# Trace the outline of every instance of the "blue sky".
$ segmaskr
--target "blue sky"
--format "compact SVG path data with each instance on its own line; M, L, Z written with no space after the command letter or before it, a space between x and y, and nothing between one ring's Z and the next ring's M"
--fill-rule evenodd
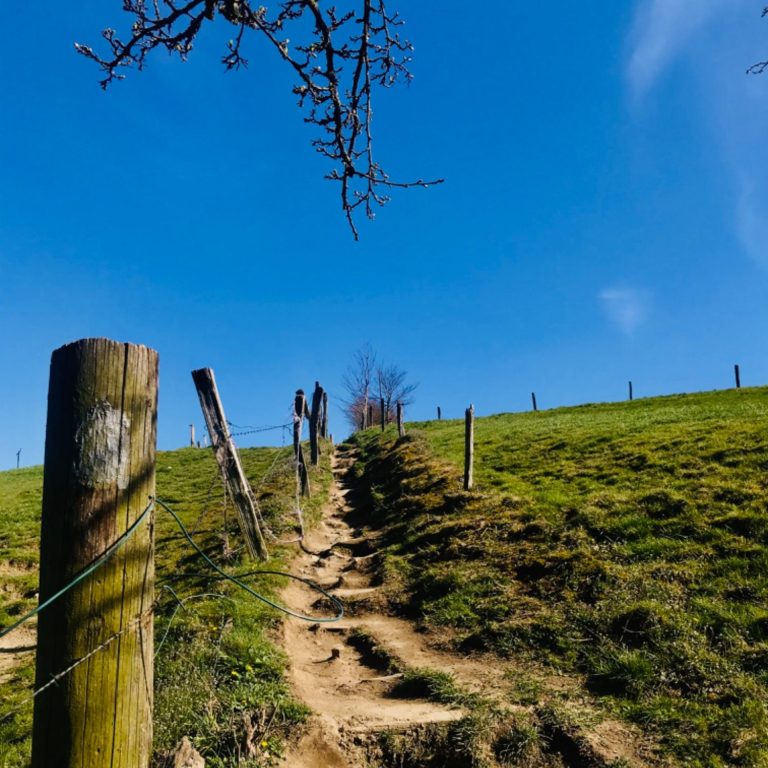
M452 417L473 401L480 414L528 408L532 389L542 407L623 398L630 378L638 396L731 386L733 363L740 362L744 384L768 383L768 142L768 77L746 77L746 66L768 55L768 23L755 0L639 0L633 3L539 4L486 1L479 21L467 3L399 4L415 50L412 84L377 96L375 122L376 153L394 178L446 177L441 188L398 192L354 243L343 221L335 187L321 178L327 169L308 144L312 134L294 103L291 74L258 40L250 43L250 69L225 75L219 62L228 31L219 24L208 30L186 65L161 54L102 94L95 66L74 54L73 41L96 44L102 26L126 27L119 2L48 5L43 19L36 5L20 4L0 33L0 351L3 359L0 467L42 461L49 358L54 348L80 337L103 336L152 345L161 357L160 448L184 445L189 422L202 424L189 371L213 366L230 420L248 425L280 423L296 388L322 381L338 404L341 375L355 349L368 342L420 384L410 418L430 418L438 404ZM331 432L346 434L338 408L333 406Z

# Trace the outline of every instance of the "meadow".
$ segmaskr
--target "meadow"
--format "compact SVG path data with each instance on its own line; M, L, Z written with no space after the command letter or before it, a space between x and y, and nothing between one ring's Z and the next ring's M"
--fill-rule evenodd
M155 764L159 765L184 736L190 737L211 768L235 766L267 767L276 763L291 728L307 719L308 709L292 697L284 676L287 660L273 637L282 615L234 585L218 577L192 549L172 517L161 508L156 509L155 707L154 726ZM257 573L261 570L289 571L292 546L278 545L266 538L272 555L268 565L255 564L246 557L231 503L227 504L211 450L189 448L157 454L157 495L177 513L203 551L230 574L250 574L244 579L252 588L274 600L286 582L285 577ZM42 466L0 473L0 627L6 627L37 604ZM241 450L243 466L260 502L262 513L278 539L294 539L298 530L294 504L295 475L291 447ZM27 701L34 682L34 655L30 653L8 674L0 677L0 765L4 768L20 768L29 764L32 705ZM307 525L317 518L331 481L327 450L319 468L311 469L314 496L302 505Z
M360 452L355 474L385 538L379 577L388 588L392 610L416 618L426 629L439 631L458 653L490 653L501 659L527 659L545 669L575 676L606 712L644 730L671 763L711 768L722 766L768 766L768 389L759 388L675 396L479 418L476 424L475 488L462 491L464 420L408 424L406 437L398 439L394 430L360 432L353 440ZM509 704L547 705L546 674L527 676L521 672L512 683Z

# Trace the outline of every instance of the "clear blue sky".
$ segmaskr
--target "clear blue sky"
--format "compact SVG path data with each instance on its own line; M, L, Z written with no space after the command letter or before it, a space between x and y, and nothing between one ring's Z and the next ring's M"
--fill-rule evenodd
M458 416L471 400L480 414L528 408L532 389L543 407L625 397L627 379L633 379L637 396L731 386L733 363L741 363L745 385L768 383L768 77L746 77L745 67L768 54L768 25L756 0L640 0L624 3L531 3L485 0L481 12L467 2L400 3L415 50L413 85L386 92L377 101L375 133L378 157L395 178L446 176L442 188L399 192L355 244L344 224L335 187L321 178L326 168L307 143L312 135L295 106L290 72L257 40L250 45L250 69L225 75L219 62L228 30L211 27L186 65L159 53L145 70L101 93L95 66L75 54L73 41L97 44L102 26L126 27L119 0L92 3L17 4L0 33L0 400L3 404L0 466L42 461L48 368L51 350L80 337L102 336L154 346L161 358L160 448L184 445L190 421L202 425L189 371L204 366L214 367L230 420L247 424L280 423L295 389L320 380L338 400L341 375L355 349L368 342L421 383L410 418L430 418L439 403L447 416ZM332 410L331 432L346 434L337 408Z

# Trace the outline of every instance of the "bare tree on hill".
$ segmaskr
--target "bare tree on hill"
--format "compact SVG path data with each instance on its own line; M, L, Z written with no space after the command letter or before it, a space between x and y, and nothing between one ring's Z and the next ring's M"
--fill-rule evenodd
M418 385L407 381L407 372L395 364L387 364L380 361L370 344L355 352L352 362L345 373L342 382L347 395L345 402L345 414L353 429L367 428L380 422L382 413L381 402L384 401L384 416L387 423L392 421L397 401L409 406L413 401L413 394Z
M393 182L374 158L372 136L372 100L376 88L388 88L400 80L410 81L411 43L400 36L401 18L385 6L385 0L342 0L343 9L333 5L321 9L319 0L283 0L272 11L249 0L123 0L123 10L133 17L128 35L121 38L115 29L107 28L102 33L109 53L101 55L85 44L75 43L76 50L99 65L103 73L102 88L124 77L123 69L133 66L143 70L148 55L158 47L186 61L202 28L218 16L235 28L221 60L226 70L236 70L249 64L243 52L244 40L251 35L260 36L293 71L297 81L293 91L306 114L304 120L318 129L319 134L311 143L333 165L326 178L340 184L342 207L356 240L358 235L353 216L359 208L373 219L375 207L386 204L391 188L426 187L441 183L442 179Z

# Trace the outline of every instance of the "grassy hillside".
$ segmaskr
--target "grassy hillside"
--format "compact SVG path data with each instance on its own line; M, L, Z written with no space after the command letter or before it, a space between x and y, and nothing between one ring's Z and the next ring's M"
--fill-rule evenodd
M192 551L168 513L156 510L156 668L155 747L158 761L186 734L212 767L273 765L290 726L305 719L306 710L291 697L284 679L285 659L269 638L281 615L227 582L222 583ZM175 510L209 556L234 574L253 569L241 551L242 543L230 504L227 509L211 450L184 449L157 455L157 495ZM36 605L42 467L0 473L0 627L6 626ZM294 538L296 518L293 513L294 475L290 449L243 449L242 457L245 470L261 500L262 511L279 538ZM0 767L13 768L28 765L32 705L28 703L6 721L0 720ZM32 655L7 678L0 678L0 717L16 709L31 693L34 661ZM303 507L310 522L326 498L331 476L327 454L320 469L312 472L313 499ZM253 575L246 580L254 589L274 597L285 580L279 577ZM278 547L267 539L273 556L267 568L287 571L291 547Z
M388 542L380 570L395 609L419 617L428 627L439 628L456 649L488 651L508 659L526 659L579 676L603 707L652 733L675 763L693 766L768 766L768 388L659 398L479 419L476 426L476 489L462 492L463 420L411 424L406 439L370 430L355 437L363 457L356 470ZM518 681L518 703L547 703L541 681L521 676Z

